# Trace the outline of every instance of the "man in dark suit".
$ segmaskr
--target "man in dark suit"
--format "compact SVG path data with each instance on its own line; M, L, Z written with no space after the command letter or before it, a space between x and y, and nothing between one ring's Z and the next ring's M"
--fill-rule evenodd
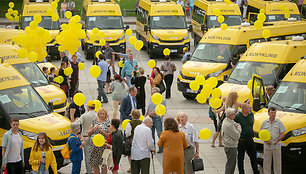
M137 92L137 88L135 86L131 86L133 87L129 88L129 94L124 98L123 98L121 102L119 112L120 110L120 117L121 121L124 121L126 119L131 119L131 113L132 109L137 109L136 96Z

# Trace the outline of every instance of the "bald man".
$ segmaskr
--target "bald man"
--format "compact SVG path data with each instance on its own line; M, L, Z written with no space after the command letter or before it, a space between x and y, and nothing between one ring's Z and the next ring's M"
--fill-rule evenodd
M238 145L238 166L239 174L244 174L244 159L245 153L246 151L250 159L252 168L254 174L259 174L259 172L256 159L256 149L255 144L253 140L253 136L254 134L253 129L254 119L254 115L251 111L251 108L249 104L245 103L242 106L242 111L236 114L234 121L240 124L242 130Z

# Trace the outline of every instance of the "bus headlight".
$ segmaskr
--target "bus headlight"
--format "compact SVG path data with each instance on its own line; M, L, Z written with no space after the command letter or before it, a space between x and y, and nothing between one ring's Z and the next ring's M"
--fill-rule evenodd
M220 70L216 72L212 73L208 75L207 74L207 78L211 77L215 77L220 75L220 74L224 72L223 68L222 70Z
M34 133L23 130L20 130L22 134L23 135L32 140L36 140L38 135Z
M292 133L294 137L306 134L306 127L302 128L296 130L292 130Z
M190 37L187 35L182 39L186 40Z
M123 39L125 35L122 35L122 36L118 38L118 40L122 40Z

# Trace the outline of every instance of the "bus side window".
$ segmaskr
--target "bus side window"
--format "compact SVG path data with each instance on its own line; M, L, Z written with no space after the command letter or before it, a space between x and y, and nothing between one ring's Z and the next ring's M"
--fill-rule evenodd
M291 69L295 64L293 63L292 63L285 65L285 66L282 71L281 71L279 76L279 80L282 80Z
M10 129L10 125L7 119L4 114L2 109L0 105L0 129L10 130L8 129Z

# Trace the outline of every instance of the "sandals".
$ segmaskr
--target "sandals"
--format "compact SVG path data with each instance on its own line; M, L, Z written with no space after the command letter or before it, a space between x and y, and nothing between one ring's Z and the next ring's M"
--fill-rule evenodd
M216 146L212 144L211 147L215 148L214 147Z

